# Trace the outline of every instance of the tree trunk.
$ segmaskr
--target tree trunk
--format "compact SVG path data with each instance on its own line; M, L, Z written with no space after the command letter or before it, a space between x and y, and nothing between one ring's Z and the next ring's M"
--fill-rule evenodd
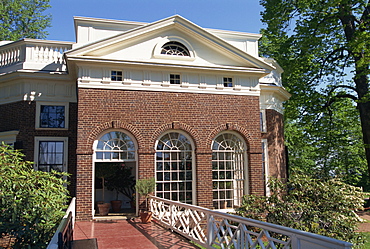
M345 5L340 5L341 13L342 14L338 17L343 25L344 29L345 36L348 43L348 51L354 60L355 74L354 80L355 84L356 91L358 95L358 101L357 106L359 110L364 145L369 175L370 177L370 101L369 82L367 74L369 66L369 62L364 63L364 59L367 52L366 48L360 49L356 47L352 47L351 44L356 44L356 33L357 29L363 32L369 32L356 25L356 19L351 9L352 6L349 4L343 4ZM369 5L365 9L364 14L361 21L367 21L368 15L368 11Z
M370 174L370 102L368 101L364 103L358 103L358 108L360 113L360 117L362 130L364 145L365 149L365 153L367 161L369 176Z

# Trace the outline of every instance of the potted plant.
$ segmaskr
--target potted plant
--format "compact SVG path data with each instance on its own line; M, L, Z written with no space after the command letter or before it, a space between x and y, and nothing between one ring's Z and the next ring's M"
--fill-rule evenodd
M151 179L141 179L136 181L135 189L140 196L145 197L145 205L146 209L145 210L141 210L140 215L140 217L143 223L147 223L151 222L151 219L152 213L148 208L148 197L150 193L154 192L156 184L154 178L149 178Z
M95 171L96 177L101 179L102 183L102 201L98 201L97 204L99 212L99 214L104 216L108 214L109 213L110 203L105 203L105 184L106 180L114 174L114 169L115 171L114 165L111 164L113 163L96 163L95 166Z
M121 208L122 204L122 200L118 200L118 196L120 192L121 193L130 199L131 202L132 198L132 194L134 193L134 188L135 182L134 177L132 174L132 168L128 167L126 167L124 163L119 163L121 164L115 165L115 170L114 174L110 177L108 178L107 185L106 185L108 190L115 191L116 195L116 199L111 201L112 208L113 212L119 212Z

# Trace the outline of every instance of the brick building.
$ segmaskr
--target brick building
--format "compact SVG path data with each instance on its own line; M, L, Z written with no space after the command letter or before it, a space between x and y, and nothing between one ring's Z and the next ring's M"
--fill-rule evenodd
M209 29L202 28L177 15L152 23L144 23L79 17L75 17L76 42L63 42L28 39L0 44L0 139L24 151L27 160L35 162L35 170L61 170L71 173L69 188L72 196L77 196L77 218L86 220L95 217L95 203L102 198L102 189L96 184L95 167L98 162L108 162L122 163L131 168L136 179L155 177L157 183L156 196L216 209L231 209L241 204L241 196L251 194L268 194L266 180L269 176L286 177L286 172L283 130L283 113L282 104L290 96L282 86L281 77L282 70L274 60L258 57L258 34ZM114 193L106 190L105 201L113 199ZM124 200L122 207L128 206L128 198L121 196Z

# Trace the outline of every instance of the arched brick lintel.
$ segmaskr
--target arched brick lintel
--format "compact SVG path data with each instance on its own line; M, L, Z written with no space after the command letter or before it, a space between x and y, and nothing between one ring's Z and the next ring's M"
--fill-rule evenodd
M157 129L156 129L151 138L149 142L149 143L154 145L156 141L161 135L167 131L174 130L180 130L185 132L190 136L193 141L196 149L200 143L200 138L197 132L190 126L184 123L183 123L176 121L172 121L174 122L164 124ZM155 148L152 149L155 150Z
M137 142L139 146L143 144L142 137L142 136L138 129L137 129L133 126L130 124L123 122L119 120L113 120L110 122L106 122L99 125L89 134L87 141L88 146L92 155L93 151L93 144L97 137L105 131L111 129L121 129L126 130L132 134L137 141Z
M245 141L247 146L247 150L250 150L251 145L250 147L251 136L248 131L245 127L238 124L229 123L225 123L225 124L220 125L214 129L212 131L209 135L207 139L206 144L209 145L210 151L211 149L211 145L214 138L220 133L224 131L234 131L238 133L243 137Z

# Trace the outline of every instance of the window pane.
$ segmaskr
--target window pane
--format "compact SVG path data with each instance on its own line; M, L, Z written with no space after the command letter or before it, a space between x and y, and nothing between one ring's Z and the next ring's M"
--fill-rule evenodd
M192 203L192 191L191 193L192 175L192 147L190 141L182 134L174 132L170 132L162 136L158 141L156 149L156 158L157 184L170 184L171 189L160 190L157 186L157 194L164 191L170 191L170 195L165 194L164 196L168 196L173 200ZM190 192L189 196L184 192L187 187ZM158 177L158 174L163 172L163 178Z
M96 159L105 160L109 161L112 160L131 160L131 161L135 160L135 148L134 143L129 136L124 133L117 131L113 131L103 135L97 142L96 151ZM107 151L113 151L111 153ZM102 157L101 153L104 153Z
M41 105L40 108L40 127L43 128L65 128L65 106L57 106Z
M212 162L213 194L213 202L216 208L224 208L225 202L227 203L227 208L232 208L240 205L244 191L244 155L245 151L244 142L238 137L230 133L225 133L216 137L213 142L212 147L213 152L212 155Z
M64 158L64 142L60 141L40 141L39 144L38 165L38 170L49 172L52 169L56 170L61 172L63 170Z

